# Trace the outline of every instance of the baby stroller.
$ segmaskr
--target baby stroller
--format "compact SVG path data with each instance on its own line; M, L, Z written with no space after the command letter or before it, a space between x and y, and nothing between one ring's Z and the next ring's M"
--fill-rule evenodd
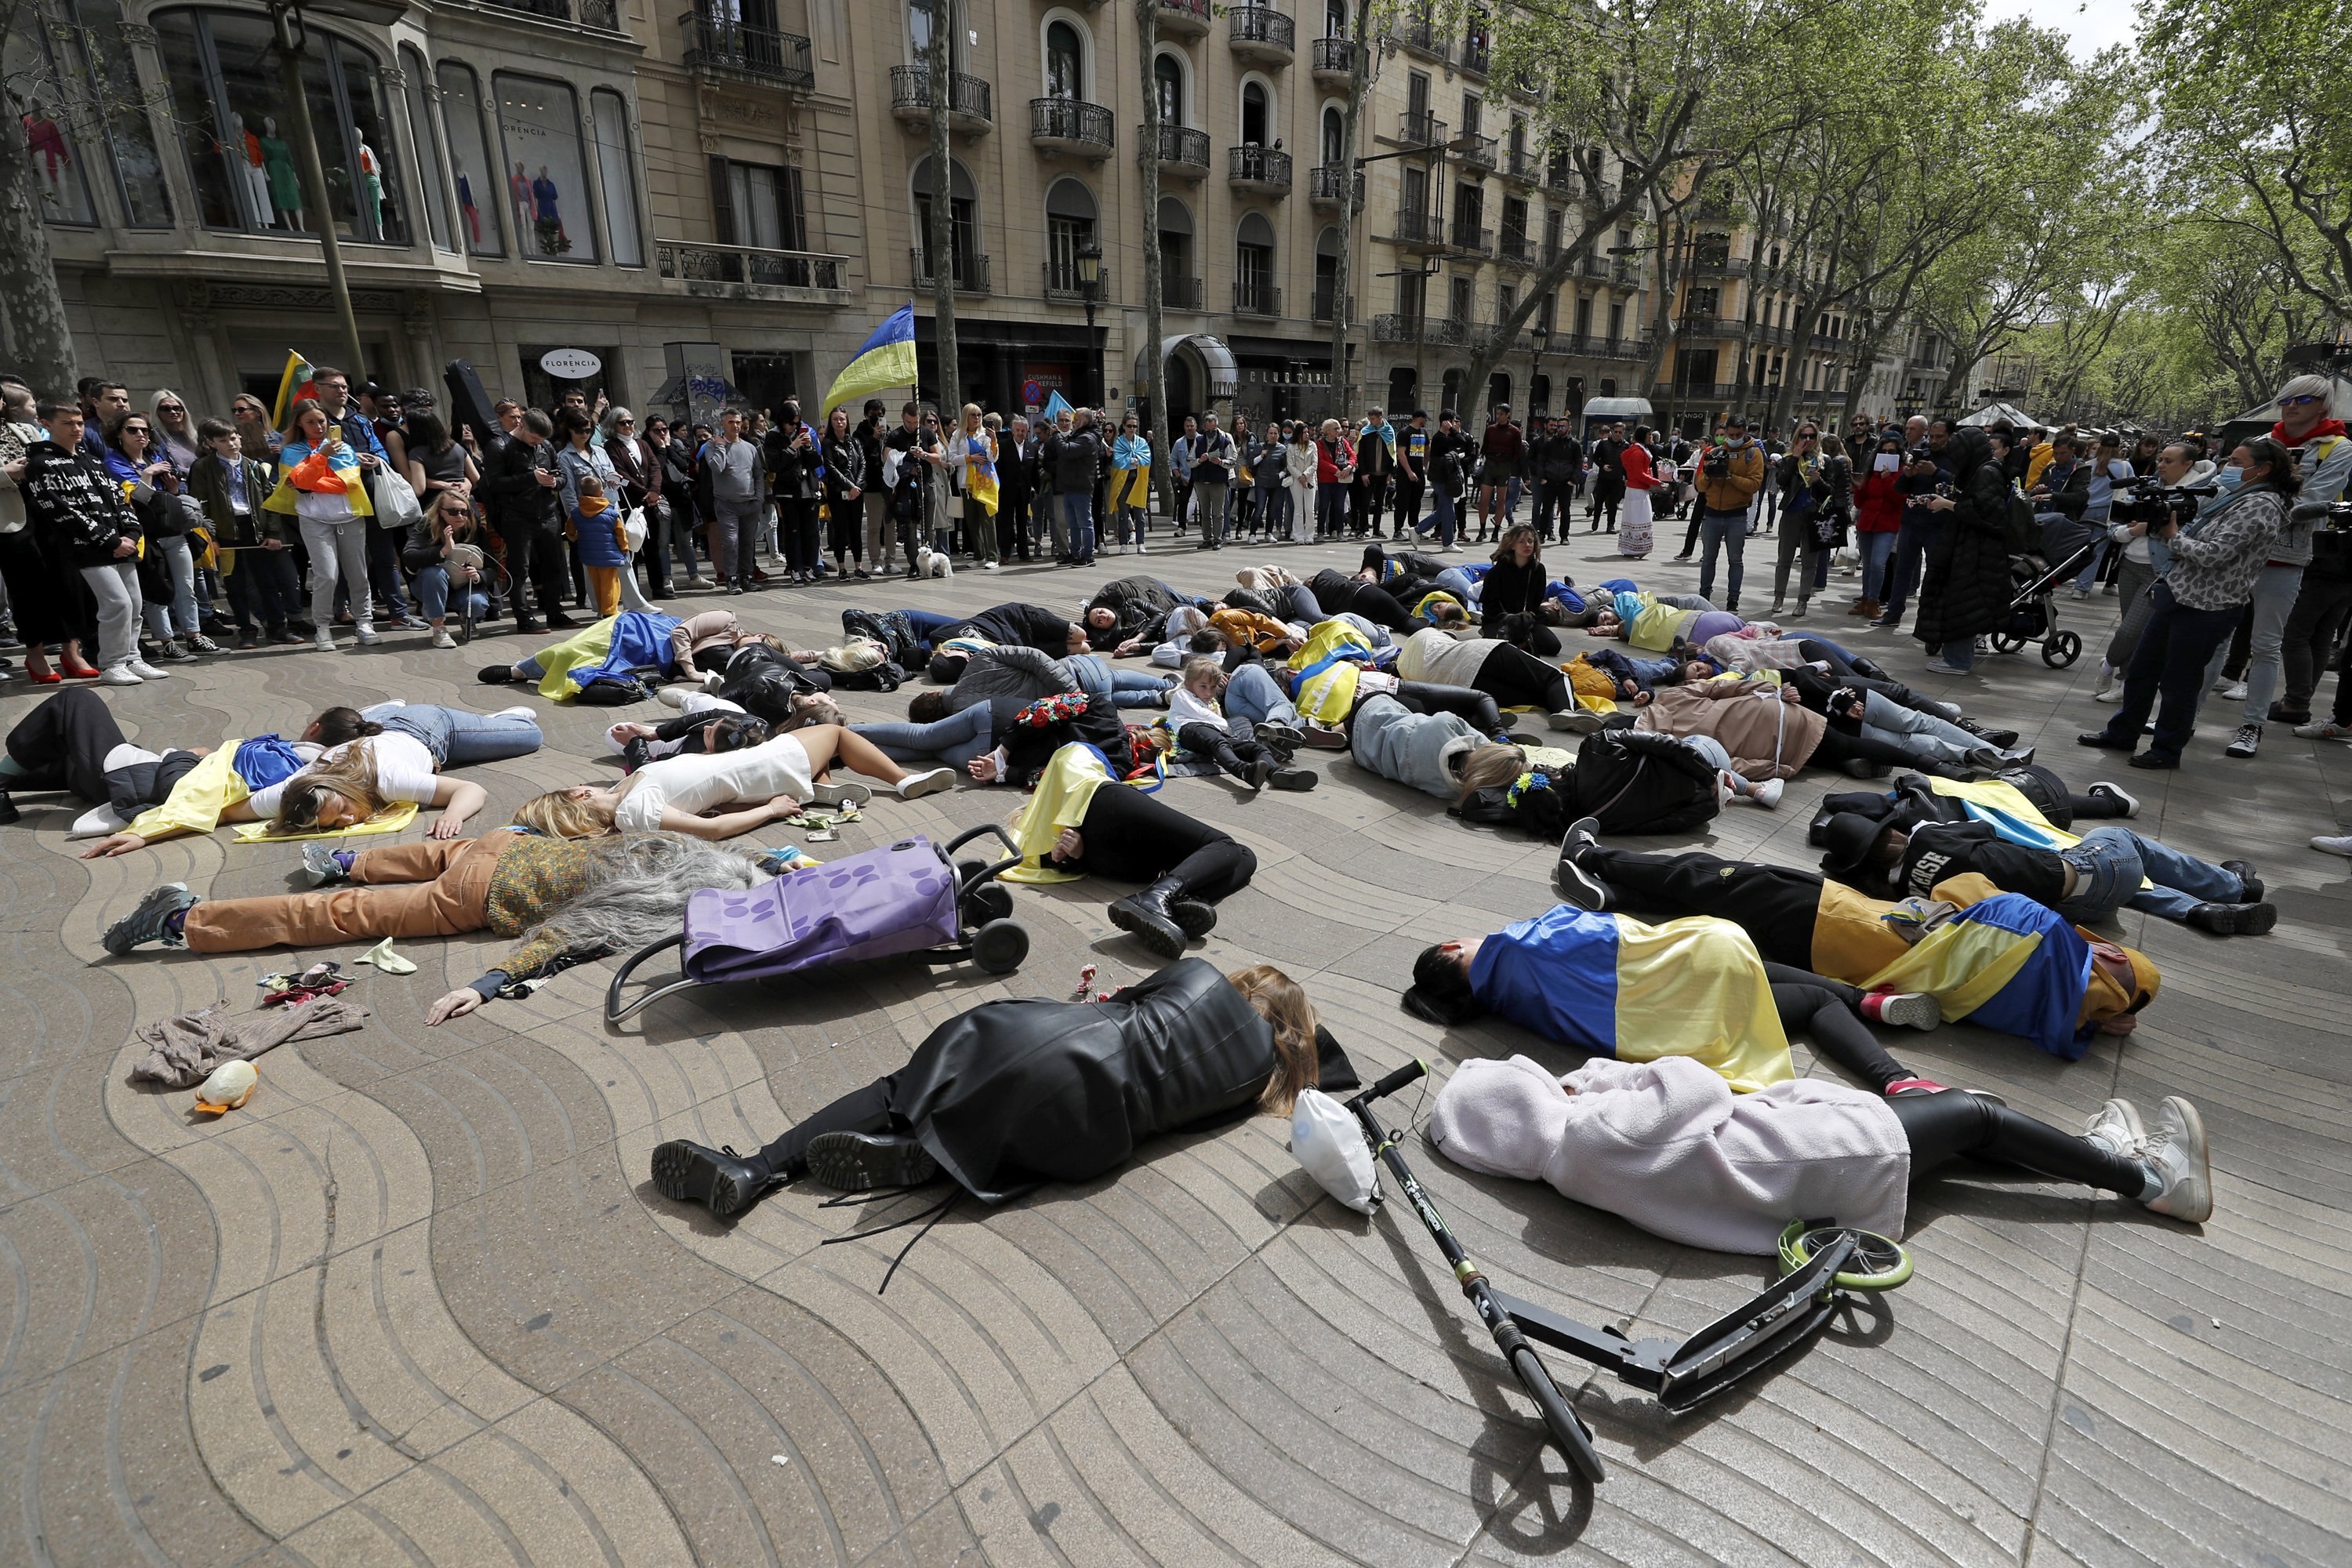
M1991 634L1989 641L1995 653L2015 653L2031 644L2039 644L2046 666L2063 668L2074 663L2084 648L2080 634L2056 626L2056 585L2077 575L2097 547L2095 533L2070 552L2056 568L2044 567L2042 554L2011 555L2011 565L2013 593L2007 626Z
M840 860L788 873L754 890L698 890L688 900L682 931L645 946L620 965L608 986L604 1016L614 1023L668 995L700 984L778 977L813 967L909 952L934 965L969 959L991 975L1011 973L1025 960L1030 937L1012 916L1012 898L998 877L1020 863L1020 853L1001 826L990 825L971 830L941 847L919 835ZM673 945L682 947L679 978L624 1004L622 989L639 963ZM951 861L954 851L985 834L994 834L1009 853L1000 861Z

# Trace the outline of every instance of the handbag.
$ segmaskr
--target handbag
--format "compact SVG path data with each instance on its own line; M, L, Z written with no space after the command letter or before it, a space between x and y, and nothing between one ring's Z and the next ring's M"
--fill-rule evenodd
M648 533L647 522L644 508L630 507L624 510L619 520L620 542L625 552L635 553L643 548Z

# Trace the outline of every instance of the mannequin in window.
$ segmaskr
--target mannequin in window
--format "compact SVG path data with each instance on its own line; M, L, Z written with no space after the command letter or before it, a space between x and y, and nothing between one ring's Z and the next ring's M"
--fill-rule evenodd
M511 208L518 237L532 236L534 228L531 183L525 164L518 160L509 183ZM526 237L521 242L526 247L530 242Z
M358 142L358 164L360 175L360 210L371 236L383 237L383 228L382 213L384 193L380 163L372 148L363 139Z
M548 166L541 165L537 178L530 185L534 224L541 254L557 255L568 252L572 247L565 234L558 208L560 190L550 176Z
M248 222L257 227L269 227L273 207L270 194L270 179L260 138L251 130L240 114L232 113L231 163L242 187L243 201Z
M27 96L26 110L21 117L28 153L37 156L43 175L43 200L51 205L63 205L62 173L71 165L71 156L61 130L45 110L37 96Z
M306 231L308 227L299 177L289 144L278 135L274 117L265 117L259 142L268 179L271 209L291 229Z
M461 214L468 236L469 248L478 251L481 247L480 216L471 190L469 176L461 170L455 176Z

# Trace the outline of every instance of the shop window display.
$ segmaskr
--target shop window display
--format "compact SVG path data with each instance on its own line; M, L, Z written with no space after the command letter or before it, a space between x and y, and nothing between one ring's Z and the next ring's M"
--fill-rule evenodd
M478 79L468 67L445 60L437 69L461 229L466 249L475 257L499 257L506 253L499 215L500 182L489 149L497 143L486 134L487 118Z
M44 218L50 223L86 226L96 222L86 178L86 144L76 133L75 115L59 86L47 38L37 28L11 28L0 39L0 67L16 106L31 163L33 189Z
M492 79L505 171L501 193L521 241L521 254L531 260L595 262L598 247L589 203L583 142L576 93L565 83L501 72Z

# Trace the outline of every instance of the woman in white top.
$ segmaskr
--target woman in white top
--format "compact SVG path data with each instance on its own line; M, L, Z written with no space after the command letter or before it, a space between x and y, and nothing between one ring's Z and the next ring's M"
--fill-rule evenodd
M1442 629L1429 627L1414 633L1403 642L1394 670L1403 680L1469 688L1491 695L1502 708L1536 707L1547 712L1552 729L1568 730L1586 725L1576 707L1561 668L1497 638L1458 638Z
M648 763L610 789L581 785L562 793L587 818L623 830L679 832L708 839L727 839L796 812L804 805L860 804L871 795L865 786L816 782L836 763L883 782L899 798L911 800L950 787L955 773L947 766L914 771L895 763L870 742L841 725L815 725L743 749L674 755ZM745 808L713 816L704 815L729 805Z

